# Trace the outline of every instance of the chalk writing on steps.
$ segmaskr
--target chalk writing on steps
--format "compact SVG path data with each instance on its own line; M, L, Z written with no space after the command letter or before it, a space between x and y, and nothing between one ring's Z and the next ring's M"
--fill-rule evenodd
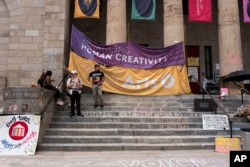
M223 166L226 164L225 160L217 159L213 158L209 159L199 158L194 159L176 158L169 159L149 160L122 160L118 161L121 166L122 164L122 167L178 167L205 167L209 166L212 167L219 166Z

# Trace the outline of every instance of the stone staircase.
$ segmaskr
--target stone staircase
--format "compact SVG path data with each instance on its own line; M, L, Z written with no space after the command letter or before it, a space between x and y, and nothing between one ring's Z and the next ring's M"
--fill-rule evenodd
M105 108L93 108L93 99L91 94L83 94L81 104L84 117L76 117L70 118L70 107L65 106L58 108L53 117L48 129L43 137L42 142L38 146L38 151L104 151L127 150L179 150L202 149L215 149L215 137L230 137L230 130L204 130L202 127L202 114L214 114L214 112L194 112L194 98L202 99L202 95L161 96L147 97L140 97L111 94L104 94L105 104ZM227 108L229 113L233 113L241 104L241 99L238 96L230 97L225 101L217 101ZM233 118L233 137L240 137L240 128L250 126L246 118ZM221 114L221 110L217 109L218 114ZM247 103L248 101L243 101Z

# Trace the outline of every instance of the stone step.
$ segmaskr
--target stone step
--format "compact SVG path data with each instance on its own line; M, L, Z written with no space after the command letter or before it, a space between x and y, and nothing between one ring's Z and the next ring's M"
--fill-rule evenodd
M166 144L141 144L133 143L106 143L102 144L102 143L98 144L72 143L44 143L40 144L37 150L40 151L130 151L135 150L133 151L148 150L152 150L150 151L157 150L187 150L208 149L212 149L216 148L214 142L200 143L180 143L174 144L170 143Z
M67 105L63 106L58 106L56 111L43 138L42 143L38 145L38 150L55 151L87 151L144 150L179 150L202 149L215 149L215 137L231 137L231 130L203 130L202 115L213 115L215 112L194 111L194 99L203 99L202 95L161 96L150 97L131 96L111 94L103 94L105 107L102 109L99 107L93 109L93 96L90 94L83 94L81 101L81 111L84 117L70 117L70 109ZM229 96L225 101L216 99L218 95L214 98L222 105L228 108L228 114L232 114L237 106L241 104L241 96ZM240 137L242 127L249 127L249 121L245 118L239 118L233 117L233 137ZM220 109L216 109L218 114L225 114ZM209 99L209 96L204 95L204 98ZM247 98L245 98L244 102L247 102Z
M168 107L173 109L178 108L185 108L187 107L192 109L193 107L194 109L194 100L190 100L189 102L176 101L170 102L153 102L153 101L141 103L135 102L129 102L131 103L123 102L109 102L105 101L104 104L105 107L129 107L133 108L137 107L146 108L151 108L155 107L156 108ZM216 101L226 108L231 109L231 108L235 109L239 108L242 104L241 102L232 100L227 102L221 101ZM94 105L93 101L86 101L82 100L81 103L82 106L88 108L92 109ZM250 103L246 103L244 104L248 104ZM219 110L219 107L218 108Z
M124 128L138 129L136 128L145 129L155 129L159 128L168 129L177 128L175 129L184 128L202 128L202 123L177 123L179 124L173 123L149 123L151 124L145 123L141 123L127 122L123 122L122 124L118 122L108 122L110 123L104 122L97 122L93 123L87 122L81 121L83 122L51 122L49 126L51 128L73 128L71 129L80 128L84 128L95 129L95 128L102 129L113 128L117 129Z
M44 143L78 143L82 144L85 143L89 144L93 143L93 144L114 143L136 143L141 144L139 143L148 144L166 144L170 143L174 144L179 143L208 143L215 142L214 136L208 136L210 135L202 136L152 136L154 135L148 136L107 136L109 135L101 136L74 136L76 135L70 136L65 136L53 135L55 136L49 135L51 136L44 136L43 144ZM220 137L229 137L227 136L221 136L220 134Z
M141 102L149 102L173 101L183 101L181 102L189 101L195 99L211 99L212 96L215 100L225 102L230 101L241 102L241 95L230 95L226 96L226 100L224 100L218 99L218 95L211 95L211 98L210 96L205 94L204 96L201 94L188 94L184 95L166 96L134 96L115 94L109 93L105 93L103 94L104 100L107 99L106 101L116 101L120 102L120 100L134 102L134 101ZM92 94L88 94L84 93L81 95L82 99L83 99L87 101L93 101L93 97ZM249 102L250 96L250 95L244 95L243 97L243 101L245 102Z
M118 121L125 122L142 122L140 121L147 122L174 122L172 121L178 122L182 122L186 121L193 122L202 122L202 115L213 115L213 113L207 113L185 112L133 112L108 112L110 111L102 112L88 112L82 111L83 117L76 116L70 117L70 112L68 111L62 111L60 112L55 112L55 114L52 119L52 121L57 122L85 121L90 122L96 121L97 122L104 121L111 122L109 121L118 122ZM230 117L231 120L236 123L246 123L250 121L245 117Z
M151 99L153 100L148 99L144 99L144 97L132 97L128 96L127 98L120 98L118 95L117 98L113 99L104 100L104 105L107 107L111 106L115 107L115 106L119 107L120 106L139 107L143 107L147 108L151 107L162 108L160 107L179 108L183 108L187 107L192 109L193 107L194 109L194 98L184 99L169 99L165 97L158 99L159 98L160 97L156 97L157 99ZM242 105L241 99L235 99L231 98L233 99L222 100L216 99L215 100L230 111L236 110L236 109ZM93 99L91 98L82 98L81 102L82 106L86 106L89 107L93 106ZM248 99L244 99L244 104L250 104L250 102ZM195 98L198 99L204 99L202 98ZM209 98L204 98L207 99L211 99Z
M122 100L125 102L149 102L170 101L175 101L182 100L186 101L187 100L191 100L197 98L202 98L202 96L201 95L197 95L189 94L185 95L167 96L135 96L125 95L117 94L107 93L103 93L104 100L116 102L115 101L121 102L119 101ZM81 95L82 99L93 101L93 95L91 94L84 94L84 93ZM205 95L204 98L208 98L210 96Z
M81 104L81 110L84 111L137 111L145 112L154 111L174 111L179 112L183 111L187 112L190 111L194 111L194 107L193 106L187 107L189 106L181 107L177 107L179 106L173 107L163 106L157 105L159 106L132 106L126 105L124 104L119 106L115 106L111 105L109 106L106 104L105 103L103 108L98 107L94 108L93 105L85 105ZM70 107L66 106L62 107L61 106L57 107L60 108L57 110L70 111Z
M119 101L116 102L112 101L105 101L106 106L122 106L120 105L129 106L143 106L147 107L158 106L164 106L175 107L179 107L192 106L193 104L193 100L189 100L191 101L163 101L157 102L151 101L145 102L147 101L142 102L132 101L133 102ZM82 101L81 99L81 104L89 106L93 106L93 100L89 100L87 101L83 99Z
M110 123L104 122L97 122L93 123L87 122L51 122L49 126L51 128L73 128L71 129L78 128L83 128L96 129L94 128L102 129L106 129L111 128L111 129L115 128L118 129L125 128L138 129L136 128L145 129L160 129L158 128L165 129L181 129L198 128L202 129L203 126L201 122L199 123L194 123L190 122L184 123L179 123L177 124L173 122L171 123L143 123L125 122L121 123L117 122L108 122ZM238 130L242 128L246 128L249 127L249 122L245 122L247 123L233 123L233 129Z
M46 131L46 136L52 135L65 136L104 136L116 136L118 135L122 137L125 136L157 136L161 137L166 136L166 137L175 136L195 137L200 136L214 136L221 135L225 136L225 135L229 136L230 132L229 130L207 130L191 128L187 129L135 129L106 129L87 129L89 128L83 129L70 129L72 128L65 129L51 128ZM240 130L234 130L232 135L238 135L240 134Z
M84 118L90 118L90 117L94 118L98 117L99 118L108 118L113 117L118 118L116 117L123 118L131 118L129 117L136 118L178 118L187 117L202 118L202 115L210 115L215 113L209 112L172 112L163 112L153 111L148 112L132 111L82 111L82 113L84 116ZM56 111L54 115L54 117L69 117L70 113L70 111ZM229 118L233 120L233 122L238 122L245 123L250 121L245 117L231 117ZM220 114L224 115L223 113L218 113L216 114Z
M175 104L176 103L180 103L184 104L187 103L192 104L195 98L196 99L211 99L211 97L207 95L198 95L188 94L190 95L164 96L146 96L148 97L142 96L131 96L127 95L109 94L103 94L104 100L107 104L126 103L132 104L137 103L149 103L147 102L154 103L171 103ZM212 95L212 96L217 102L225 104L231 104L232 102L240 105L242 104L241 95L231 95L227 96L225 100L218 99L218 95ZM84 104L84 102L93 104L93 98L92 94L83 94L80 96L82 96L81 100ZM244 104L249 104L250 95L244 95L243 100Z
M137 102L136 100L132 100L132 102L126 102L126 100L121 100L116 102L112 101L109 98L109 101L105 101L104 104L104 110L114 111L115 110L126 111L130 110L131 111L194 111L194 100L192 99L186 100L166 101L164 100L160 102L152 101ZM240 100L235 99L237 100L220 101L220 100L216 102L220 103L228 112L232 113L236 112L238 108L242 105ZM93 106L94 105L93 100L87 99L83 99L82 98L81 103L82 110L87 111L103 110L98 107L94 109ZM66 104L66 105L60 108L62 110L69 110L68 104ZM221 107L217 107L217 111L222 111ZM245 104L248 104L248 101L245 101ZM127 97L130 98L132 97ZM213 112L215 111L210 111Z
M205 114L214 114L211 112L196 112L176 111L135 111L131 111L127 110L127 111L116 110L112 111L105 109L99 111L98 110L92 111L86 111L82 110L82 115L83 113L85 117L142 117L140 118L147 117L187 117L191 116L192 117L200 117ZM70 109L68 110L64 110L56 111L54 114L54 116L69 116L70 114Z
M105 103L103 108L98 107L96 108L93 107L93 105L85 105L81 104L81 110L84 111L135 111L148 112L152 111L169 112L175 111L176 112L194 112L194 111L194 107L192 103L192 106L178 107L179 106L174 107L162 106L164 107L158 106L151 107L141 106L130 106L126 105L114 106L107 106ZM223 108L228 111L226 112L231 113L235 113L239 107L240 106L228 106ZM59 110L68 111L70 111L70 107L66 106L62 107L63 106L58 106ZM214 109L208 112L213 113L216 111L220 113L221 113L222 109L218 107L217 108L215 111ZM205 112L200 110L201 111L195 111L196 112Z
M69 116L54 116L52 119L53 122L91 122L89 123L98 122L121 122L119 123L126 122L138 122L157 123L171 123L169 122L175 123L179 123L196 122L202 122L202 118L194 117L168 117L163 118L159 117L150 118L144 117L145 118L140 118L134 117L136 118L130 117L90 117L85 117L73 116L72 118Z

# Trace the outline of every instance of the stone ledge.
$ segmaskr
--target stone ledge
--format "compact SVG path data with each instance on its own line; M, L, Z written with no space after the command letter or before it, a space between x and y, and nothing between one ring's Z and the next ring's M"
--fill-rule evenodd
M15 87L5 87L7 88L3 88L3 99L0 103L0 108L2 108L2 112L0 114L39 114L47 102L48 99L52 96L53 96L53 91L48 90L41 88L33 87L23 87L19 88ZM55 104L53 97L52 99L53 102L49 103L49 107L47 108L54 108Z
M4 97L2 101L0 99L0 115L17 114L23 115L24 114L40 114L41 111L45 106L51 96L53 96L53 91L52 91L38 87L19 87L21 88L16 87L10 88L12 87L6 87L8 88L3 88L2 92L4 92L3 97ZM44 134L50 123L55 110L56 105L55 104L54 98L52 98L52 100L47 107L45 112L42 116L42 120L41 121L39 134L38 143L40 143Z

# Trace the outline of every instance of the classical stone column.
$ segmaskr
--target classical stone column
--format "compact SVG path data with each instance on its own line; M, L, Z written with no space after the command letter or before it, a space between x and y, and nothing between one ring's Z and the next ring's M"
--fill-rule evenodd
M219 49L220 71L220 76L224 76L233 71L238 70L242 70L243 68L242 58L241 39L240 29L239 16L239 11L238 0L218 0L218 21L219 43Z
M126 0L107 0L107 17L106 36L106 44L110 44L122 42L126 42L127 40L127 33L126 28L127 30L126 19Z
M163 1L164 9L164 45L165 47L173 44L178 41L184 41L184 32L183 15L182 0L165 0Z

